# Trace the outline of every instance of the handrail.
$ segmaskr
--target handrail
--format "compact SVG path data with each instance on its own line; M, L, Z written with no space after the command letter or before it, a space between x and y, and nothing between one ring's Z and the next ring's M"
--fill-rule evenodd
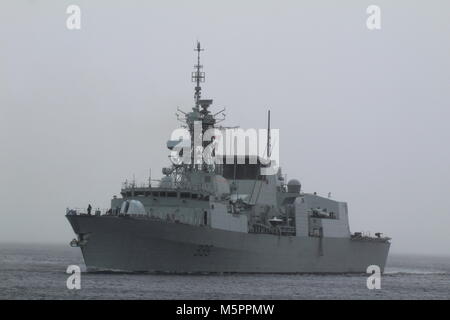
M66 208L66 215L88 215L88 211L87 208L83 208L75 207L73 208ZM98 208L92 208L91 211L91 215L102 215L107 214L110 209Z

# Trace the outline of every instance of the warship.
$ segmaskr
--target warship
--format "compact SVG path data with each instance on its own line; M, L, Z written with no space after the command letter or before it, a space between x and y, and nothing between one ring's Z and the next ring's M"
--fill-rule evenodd
M69 245L81 248L87 271L149 272L176 273L365 273L369 266L375 265L384 271L391 239L375 232L374 236L360 232L350 233L347 203L304 191L299 181L295 179L287 181L280 168L268 170L273 164L270 156L271 142L270 115L269 110L265 156L252 157L233 154L210 153L218 160L213 164L195 159L199 146L195 144L196 136L204 134L209 130L224 130L219 124L224 118L223 110L216 113L209 111L213 100L201 98L201 84L206 79L200 60L201 46L197 41L197 63L191 77L195 84L194 103L191 111L177 114L189 137L168 140L167 145L170 153L188 161L174 161L162 170L163 176L156 184L150 179L147 185L137 185L134 180L123 184L119 197L114 196L109 209L92 211L91 204L88 209L67 209L66 216L76 236ZM215 140L213 136L200 142L200 152L208 147L209 143Z

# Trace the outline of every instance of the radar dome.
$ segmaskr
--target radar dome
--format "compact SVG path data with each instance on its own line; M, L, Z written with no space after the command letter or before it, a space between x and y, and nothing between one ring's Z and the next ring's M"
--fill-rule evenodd
M290 193L300 193L301 188L301 184L297 179L293 179L289 181L287 185L289 194Z

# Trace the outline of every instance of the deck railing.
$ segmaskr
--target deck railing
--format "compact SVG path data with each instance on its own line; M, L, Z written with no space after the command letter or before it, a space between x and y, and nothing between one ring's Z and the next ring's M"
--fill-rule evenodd
M66 215L89 215L88 213L88 209L86 208L66 208ZM91 215L103 215L108 214L111 209L97 208L92 208L90 214Z

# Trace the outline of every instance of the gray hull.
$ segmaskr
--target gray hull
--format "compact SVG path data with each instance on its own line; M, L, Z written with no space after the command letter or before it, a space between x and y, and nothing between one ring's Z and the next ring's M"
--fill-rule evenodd
M247 273L365 273L368 265L377 265L384 271L390 244L389 242L354 240L347 238L329 238L282 236L234 232L176 223L154 220L112 216L67 216L75 232L79 235L87 235L87 241L81 248L85 263L88 271L108 270L133 272L216 273L238 272Z

